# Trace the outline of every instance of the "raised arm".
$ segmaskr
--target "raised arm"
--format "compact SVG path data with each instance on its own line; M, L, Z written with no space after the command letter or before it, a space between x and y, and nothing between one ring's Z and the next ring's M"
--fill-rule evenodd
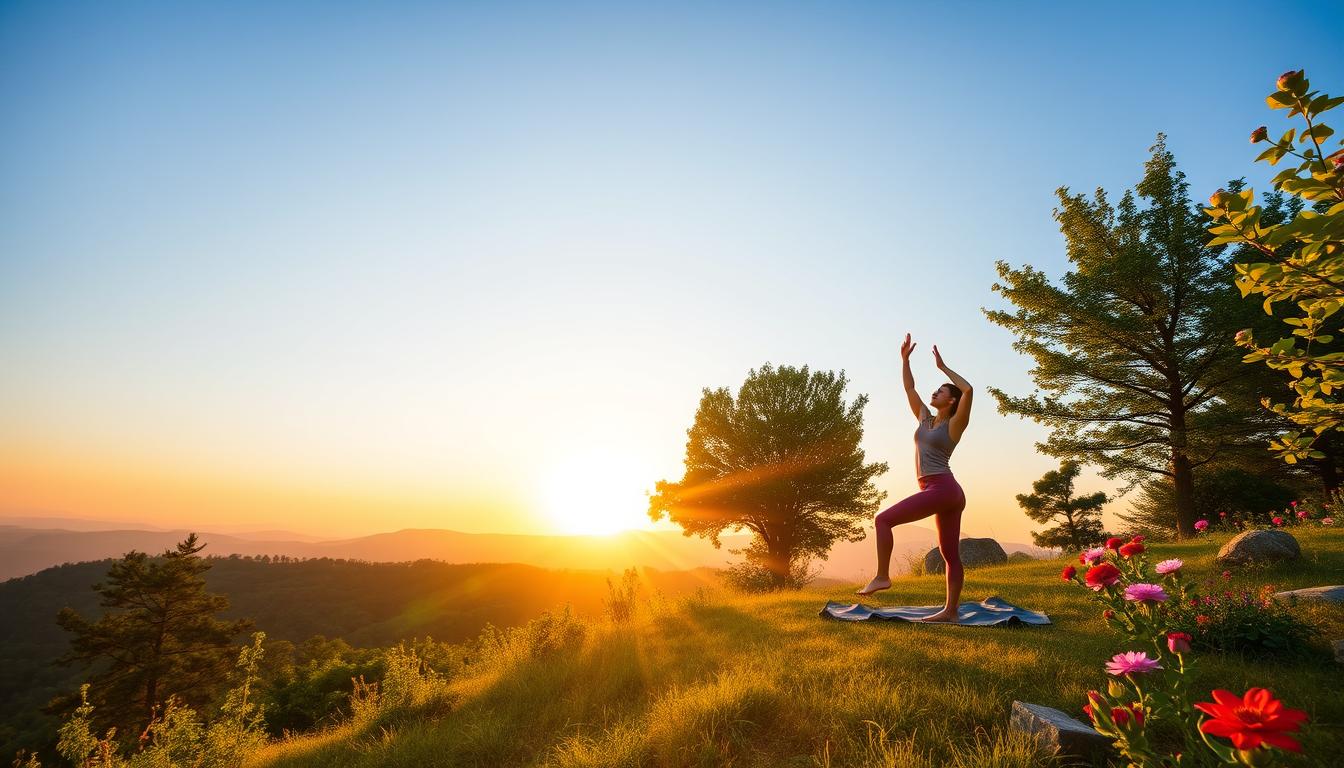
M962 392L956 411L949 422L949 436L957 442L968 425L973 397L973 389L971 384L964 378L949 368L944 362L935 344L933 351L937 366Z
M903 382L908 401L912 411L916 418L922 421L927 412L922 400L916 390L914 381L910 366L909 357L916 345L911 342L911 336L907 334L901 348L901 353L903 364Z

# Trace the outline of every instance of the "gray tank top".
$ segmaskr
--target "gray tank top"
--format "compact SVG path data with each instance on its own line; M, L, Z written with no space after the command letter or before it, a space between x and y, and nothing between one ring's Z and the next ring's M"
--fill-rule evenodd
M947 420L935 427L932 426L935 417L926 411L924 420L920 422L914 436L916 446L915 457L916 478L936 474L950 474L949 460L955 446L951 438Z

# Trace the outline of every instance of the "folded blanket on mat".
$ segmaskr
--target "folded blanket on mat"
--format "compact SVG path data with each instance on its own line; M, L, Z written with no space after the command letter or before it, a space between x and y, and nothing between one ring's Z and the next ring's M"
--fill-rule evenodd
M1051 621L1046 614L1017 607L997 597L990 597L980 603L964 602L958 606L958 624L966 626L1021 625L1050 625ZM875 621L879 620L914 621L936 614L942 609L942 605L911 607L887 607L871 608L865 605L828 602L820 613L821 617L849 621Z

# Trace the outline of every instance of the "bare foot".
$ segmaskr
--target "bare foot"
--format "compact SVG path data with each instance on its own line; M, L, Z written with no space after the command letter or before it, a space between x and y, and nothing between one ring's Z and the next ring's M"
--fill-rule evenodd
M860 590L855 591L859 595L868 595L881 590L889 589L891 586L891 582L889 578L875 577L869 584Z
M945 609L936 614L918 620L930 623L958 623L958 615L955 610L949 611Z

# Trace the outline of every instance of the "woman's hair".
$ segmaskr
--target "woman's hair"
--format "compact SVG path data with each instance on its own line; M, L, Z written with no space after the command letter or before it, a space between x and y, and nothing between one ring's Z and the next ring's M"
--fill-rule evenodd
M963 394L961 389L955 385L949 382L941 385L949 390L949 392L954 399L954 406L952 412L954 415L959 407L960 400Z

